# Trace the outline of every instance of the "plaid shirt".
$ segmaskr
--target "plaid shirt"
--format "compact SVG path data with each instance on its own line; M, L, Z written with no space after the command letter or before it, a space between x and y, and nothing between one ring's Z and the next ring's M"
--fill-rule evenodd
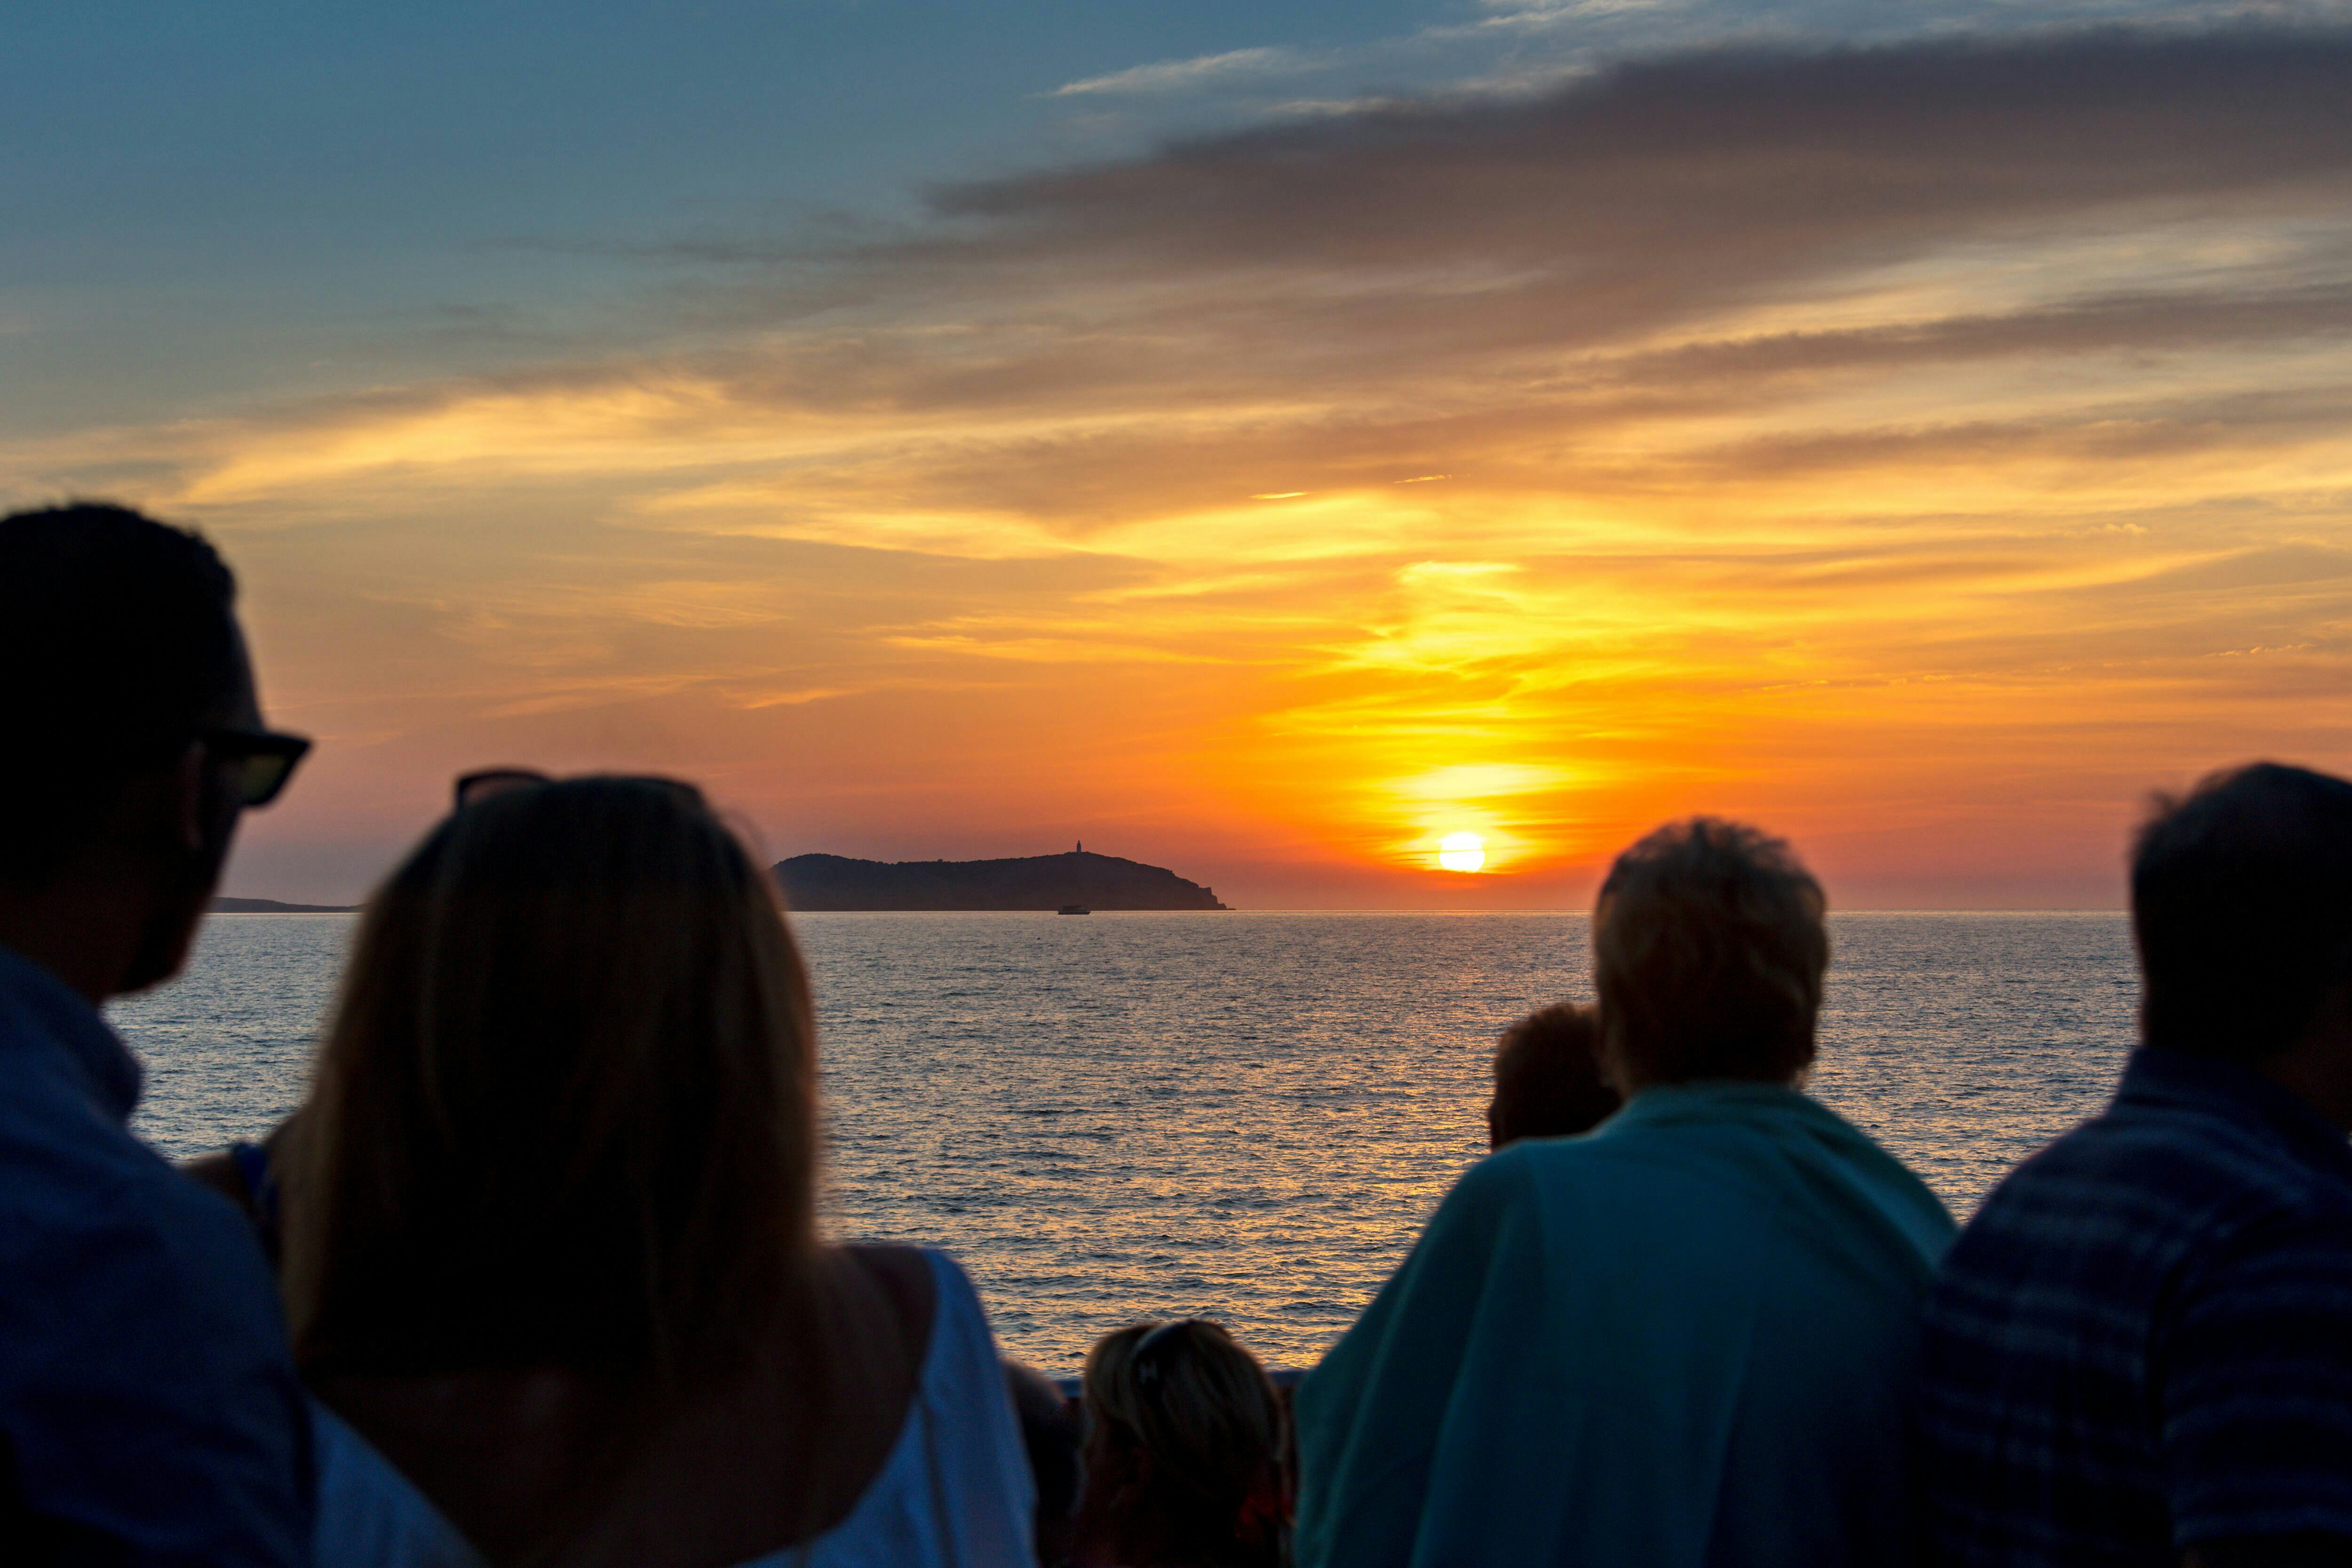
M1993 1193L1946 1260L1926 1318L1916 1416L1924 1471L1927 1561L1941 1565L2177 1564L2184 1546L2232 1538L2320 1531L2352 1538L2352 1144L2298 1099L2242 1065L2145 1048L2135 1053L2111 1107L2021 1166Z

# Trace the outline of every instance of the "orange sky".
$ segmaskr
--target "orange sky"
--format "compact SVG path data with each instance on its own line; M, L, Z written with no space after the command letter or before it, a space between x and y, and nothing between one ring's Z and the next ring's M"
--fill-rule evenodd
M772 852L952 859L1087 847L1173 866L1242 906L1579 905L1612 852L1659 819L1700 810L1750 817L1793 838L1844 907L2116 904L2124 839L2147 791L2254 755L2352 768L2347 678L2352 628L2352 44L2099 36L1840 55L1681 56L1529 95L1370 105L1105 162L943 189L903 228L752 253L633 307L628 333L496 376L408 376L377 388L0 442L14 492L123 495L207 529L240 570L273 717L321 741L298 788L247 831L231 892L355 898L432 817L452 772L489 762L669 771L703 780ZM1486 873L1436 871L1440 836L1481 834Z

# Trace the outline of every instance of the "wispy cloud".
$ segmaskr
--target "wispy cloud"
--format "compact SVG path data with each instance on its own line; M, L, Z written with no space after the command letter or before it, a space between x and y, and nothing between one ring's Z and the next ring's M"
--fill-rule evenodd
M2041 0L2031 7L1997 0L1478 0L1474 15L1310 50L1279 46L1148 65L1072 84L1063 93L1103 88L1130 96L1128 111L1142 122L1197 130L1206 116L1236 124L1264 115L1316 114L1338 106L1368 107L1413 96L1433 99L1490 94L1522 96L1547 90L1630 59L1690 50L1772 44L1815 49L1832 44L1897 44L1925 37L2031 39L2058 30L2112 26L2195 31L2245 26L2328 27L2352 24L2352 0ZM1305 96L1286 78L1310 71L1339 89Z
M1143 65L1063 84L1045 96L1060 98L1095 95L1159 93L1186 89L1242 78L1261 78L1277 71L1296 71L1309 63L1298 52L1286 47L1258 47L1182 59Z

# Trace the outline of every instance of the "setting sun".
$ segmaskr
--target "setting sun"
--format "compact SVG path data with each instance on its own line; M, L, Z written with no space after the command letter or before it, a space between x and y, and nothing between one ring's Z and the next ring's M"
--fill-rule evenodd
M1456 833L1442 839L1440 846L1439 862L1444 869L1455 872L1476 872L1484 866L1486 858L1483 842L1477 835L1467 833Z

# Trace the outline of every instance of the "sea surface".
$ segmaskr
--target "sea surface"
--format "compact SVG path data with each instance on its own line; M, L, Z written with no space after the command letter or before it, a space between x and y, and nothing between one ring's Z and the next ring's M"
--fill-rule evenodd
M1094 1337L1139 1317L1202 1312L1222 1320L1272 1364L1310 1365L1370 1298L1446 1186L1484 1151L1486 1075L1496 1032L1531 1006L1590 994L1587 920L1566 914L824 914L795 916L819 999L831 1145L827 1218L836 1236L928 1242L952 1250L982 1287L1004 1346L1052 1373L1073 1372ZM2102 1103L2130 1045L2136 990L2125 917L2098 914L1850 914L1832 917L1834 956L1812 1091L1906 1160L1963 1217L2006 1169ZM301 1096L315 1034L330 1005L354 916L277 915L210 916L186 975L110 1012L150 1074L139 1130L174 1157L262 1134Z

